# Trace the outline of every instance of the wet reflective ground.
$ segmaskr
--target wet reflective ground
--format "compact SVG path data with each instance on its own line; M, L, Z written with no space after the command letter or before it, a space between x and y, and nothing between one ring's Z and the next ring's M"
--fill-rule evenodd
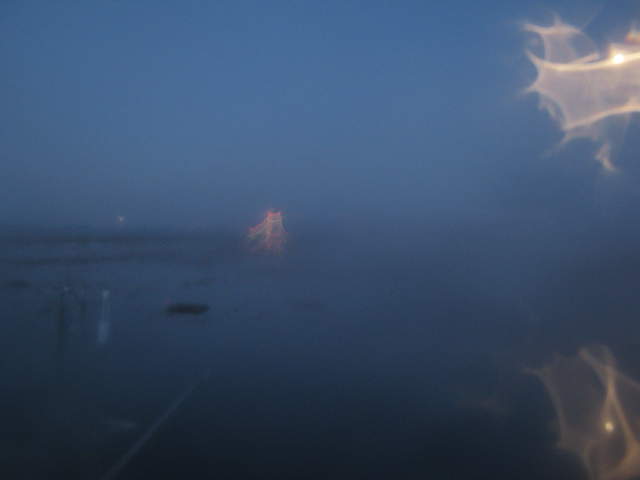
M283 257L254 256L242 249L240 239L224 235L172 236L153 235L37 236L3 239L1 277L0 376L2 380L0 445L2 478L29 479L173 478L420 479L429 478L586 479L577 459L555 448L554 411L541 383L523 368L542 365L554 353L574 353L577 347L597 341L612 347L632 377L640 373L634 318L640 305L633 286L640 257L627 250L590 250L572 246L569 257L561 246L536 258L536 249L518 250L518 242L448 232L445 241L433 236L422 249L369 247L335 238L324 242L294 242ZM166 313L177 302L206 304L210 310L196 314Z

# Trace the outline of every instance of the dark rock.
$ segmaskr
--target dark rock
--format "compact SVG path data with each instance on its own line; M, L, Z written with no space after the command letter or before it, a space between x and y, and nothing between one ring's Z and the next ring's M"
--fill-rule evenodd
M209 306L205 304L189 303L175 303L167 306L166 311L169 314L185 314L196 315L205 313L209 310Z

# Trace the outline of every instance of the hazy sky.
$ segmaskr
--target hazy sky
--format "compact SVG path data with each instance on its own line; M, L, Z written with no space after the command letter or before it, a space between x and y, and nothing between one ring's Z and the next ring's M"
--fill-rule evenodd
M385 216L416 221L453 211L489 216L503 209L574 208L593 196L599 169L586 144L544 157L562 136L547 115L537 109L536 99L519 95L536 74L524 55L526 36L519 30L523 21L547 21L551 12L559 12L568 22L591 22L595 33L625 28L638 2L589 3L585 2L453 1L177 1L137 0L37 2L6 0L0 4L0 56L4 68L0 80L0 141L2 146L0 224L112 225L117 215L125 215L130 225L210 226L246 227L270 207L282 208L291 221L312 224L352 218L382 220Z

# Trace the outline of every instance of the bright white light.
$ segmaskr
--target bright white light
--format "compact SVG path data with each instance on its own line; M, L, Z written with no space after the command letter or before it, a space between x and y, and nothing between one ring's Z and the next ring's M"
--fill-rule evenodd
M612 63L615 64L620 64L624 62L625 60L625 56L621 53L616 53L611 59Z
M578 138L586 138L592 140L598 148L595 157L607 171L616 171L612 159L612 153L623 134L632 114L640 112L640 43L635 43L635 36L620 44L612 43L607 47L606 54L580 30L557 19L549 26L526 24L525 29L538 36L541 43L542 56L529 52L529 56L537 71L537 78L527 90L539 94L541 108L547 110L565 133L561 145Z

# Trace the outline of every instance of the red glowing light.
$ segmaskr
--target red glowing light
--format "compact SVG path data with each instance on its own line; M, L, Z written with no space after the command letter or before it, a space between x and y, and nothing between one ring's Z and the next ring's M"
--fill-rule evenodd
M257 225L249 229L248 238L252 251L266 253L279 254L283 252L287 234L284 228L282 212L273 210L269 210L266 215L263 221Z

